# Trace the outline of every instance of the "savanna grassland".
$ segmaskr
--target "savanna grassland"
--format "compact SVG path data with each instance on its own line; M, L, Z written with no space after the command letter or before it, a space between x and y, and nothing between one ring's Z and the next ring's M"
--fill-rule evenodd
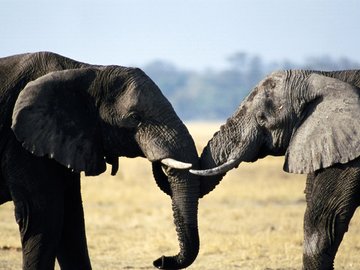
M241 164L238 169L230 172L216 189L199 202L199 222L201 249L197 259L189 269L207 270L224 269L280 270L301 269L303 235L302 230L305 205L303 190L305 186L305 176L287 174L282 171L283 158L270 157L251 164ZM88 243L93 269L109 270L124 269L153 269L152 261L162 255L173 255L179 251L172 215L170 198L157 187L152 177L151 166L147 160L139 158L135 159L120 158L120 172L113 178L108 172L98 177L83 178L82 187ZM0 269L12 270L21 268L21 257L19 236L14 218L12 202L0 206ZM360 269L360 215L356 213L340 248L335 265L335 269ZM199 152L220 124L189 123L188 126L196 141Z

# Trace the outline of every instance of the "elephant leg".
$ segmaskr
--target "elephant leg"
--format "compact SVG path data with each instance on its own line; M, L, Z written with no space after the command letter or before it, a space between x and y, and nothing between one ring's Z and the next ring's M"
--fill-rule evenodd
M11 196L7 186L3 185L0 183L0 205L8 201L11 201ZM0 181L1 183L1 174L0 176Z
M10 185L15 208L15 216L19 227L21 238L23 258L23 269L29 270L42 269L54 269L56 253L61 234L63 215L63 203L61 190L56 193L42 194L44 193L36 194L32 193L20 186Z
M46 158L35 157L25 150L17 143L9 143L10 147L6 148L1 159L1 166L2 174L8 186L15 208L15 217L19 227L21 239L23 258L23 269L29 270L42 269L54 269L55 261L58 245L60 241L63 223L64 203L64 184L63 177L65 168L57 163Z
M88 253L85 231L85 226L80 188L80 176L74 173L69 179L68 185L65 191L65 198L64 222L61 239L57 254L57 259L62 270L92 269Z
M308 176L306 191L307 207L304 219L304 240L303 269L333 269L334 258L345 233L348 229L349 223L359 203L360 187L360 161L354 161L344 165L337 165L333 167L318 171Z

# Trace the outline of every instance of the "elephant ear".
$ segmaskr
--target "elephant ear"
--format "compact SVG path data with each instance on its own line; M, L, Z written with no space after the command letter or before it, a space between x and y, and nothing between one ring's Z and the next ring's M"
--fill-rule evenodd
M310 173L322 168L326 168L338 163L345 163L360 156L360 89L356 87L337 79L315 74L311 74L308 79L308 93L310 102L305 105L303 117L301 122L292 136L285 158L284 170L289 172L298 173Z
M95 70L89 69L74 69L49 73L27 84L18 97L13 111L12 122L12 129L17 139L21 142L24 147L36 156L47 156L54 159L63 165L77 172L84 171L86 175L97 175L105 171L106 167L100 131L99 118L94 102L86 89L91 85L96 75Z

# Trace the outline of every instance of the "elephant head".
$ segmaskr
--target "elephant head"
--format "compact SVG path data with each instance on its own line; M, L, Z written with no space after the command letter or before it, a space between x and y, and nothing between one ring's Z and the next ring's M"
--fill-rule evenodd
M337 163L345 163L360 155L360 142L359 138L360 122L360 102L359 98L360 76L360 71L324 72L294 70L274 72L258 83L235 112L212 138L204 149L200 159L200 165L203 170L191 170L194 174L210 176L207 181L201 181L205 186L201 188L203 192L202 196L213 189L219 182L227 171L237 166L243 161L252 162L267 155L285 155L284 170L288 172L301 173L309 173L321 168L325 168Z
M84 171L86 175L98 175L106 170L106 162L112 164L112 174L116 174L119 156L133 157L142 156L152 162L153 170L158 186L172 198L172 206L180 247L180 253L171 257L163 257L155 261L154 265L159 268L176 269L187 267L195 260L199 249L199 239L197 225L197 212L199 193L199 177L190 174L187 169L192 165L197 167L198 157L193 140L185 126L178 117L170 104L153 81L140 69L115 66L90 66L86 67L51 72L27 84L18 97L13 112L12 128L17 138L27 150L38 156L47 156L76 172Z

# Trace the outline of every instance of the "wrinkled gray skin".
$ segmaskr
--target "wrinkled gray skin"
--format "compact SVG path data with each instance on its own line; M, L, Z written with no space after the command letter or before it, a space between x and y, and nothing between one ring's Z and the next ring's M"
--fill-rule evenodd
M20 230L23 254L23 269L53 269L56 257L62 269L91 269L87 248L80 188L80 172L84 171L86 175L97 175L105 171L106 163L112 164L112 174L116 174L119 156L133 157L142 156L152 162L155 180L162 190L171 196L175 222L180 248L179 254L172 257L162 257L154 262L154 266L164 269L178 269L186 267L195 260L199 249L199 240L197 226L197 210L199 194L199 177L193 176L187 171L174 169L164 166L165 175L159 162L165 158L171 158L197 166L198 158L194 143L185 126L177 116L170 104L152 80L140 69L115 66L95 66L82 63L51 53L40 53L17 55L0 59L0 203L11 200L14 202L16 219Z
M333 269L334 258L341 241L355 210L360 202L360 89L360 71L323 72L313 71L288 71L274 72L261 81L241 104L236 112L226 122L207 144L202 153L200 165L203 170L219 166L224 167L225 171L217 171L215 176L208 177L206 192L211 191L219 182L227 171L244 161L253 162L268 155L285 156L284 170L293 173L307 173L306 195L307 207L304 220L304 242L303 269ZM201 173L209 174L211 170Z

